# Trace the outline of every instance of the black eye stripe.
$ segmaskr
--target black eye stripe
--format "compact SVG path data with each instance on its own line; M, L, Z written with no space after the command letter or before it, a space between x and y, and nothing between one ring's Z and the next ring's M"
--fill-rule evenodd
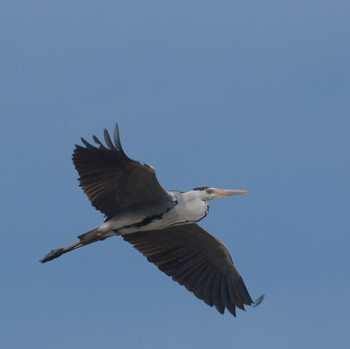
M211 188L207 186L203 186L199 187L193 188L193 190L199 190L200 191L205 190Z

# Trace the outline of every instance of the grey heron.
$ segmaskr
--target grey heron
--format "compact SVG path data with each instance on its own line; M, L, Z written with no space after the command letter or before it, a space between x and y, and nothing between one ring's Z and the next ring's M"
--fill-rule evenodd
M210 187L198 187L186 192L164 190L158 182L154 168L144 163L130 159L122 149L117 125L115 126L113 143L107 129L104 130L105 145L94 135L94 146L81 137L82 145L76 145L72 157L74 165L79 175L80 185L94 207L105 215L105 221L97 227L79 236L79 241L67 247L53 250L39 262L45 263L80 247L114 236L120 236L135 247L152 263L178 283L184 286L196 296L210 306L214 306L222 315L226 309L236 317L236 307L244 310L245 305L257 306L262 300L263 296L259 297L254 303L243 280L235 266L229 253L224 244L196 224L208 214L208 201L247 193L243 190L227 190Z

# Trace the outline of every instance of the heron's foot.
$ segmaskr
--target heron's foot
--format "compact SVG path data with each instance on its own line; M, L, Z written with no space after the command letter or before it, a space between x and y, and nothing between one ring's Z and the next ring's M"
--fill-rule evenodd
M51 250L51 252L47 254L44 258L39 261L42 263L44 263L52 260L59 257L60 256L65 252L65 248L59 248L57 249Z

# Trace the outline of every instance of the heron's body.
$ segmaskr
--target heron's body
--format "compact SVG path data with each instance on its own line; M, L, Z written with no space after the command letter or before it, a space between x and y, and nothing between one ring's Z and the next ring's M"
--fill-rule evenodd
M159 207L155 206L151 207L142 207L136 210L126 210L115 216L101 225L98 230L102 232L107 232L114 231L114 235L121 235L150 230L161 230L170 226L193 223L197 222L204 218L208 212L208 205L200 199L195 191L184 193L174 191L168 192L170 199L170 205L167 207Z
M227 309L234 315L236 306L244 310L244 305L258 305L262 298L253 302L240 275L234 265L226 247L218 240L195 223L207 216L209 207L206 201L247 193L241 190L225 190L208 187L199 187L187 192L169 191L164 190L157 181L154 168L148 165L128 158L121 147L118 129L116 126L113 145L107 130L104 135L107 146L103 145L95 135L94 140L100 147L93 146L82 138L85 147L77 145L73 154L73 162L80 176L80 184L94 207L106 215L106 219L103 224L79 236L79 241L73 245L51 251L41 262L47 262L75 249L114 236L121 236L136 248L162 271L184 286L198 297L222 313Z

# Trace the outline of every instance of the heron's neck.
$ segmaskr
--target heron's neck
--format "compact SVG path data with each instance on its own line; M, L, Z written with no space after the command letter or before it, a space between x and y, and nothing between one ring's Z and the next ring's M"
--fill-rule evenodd
M184 193L182 193L183 201L187 203L189 202L196 201L200 201L198 200L205 201L201 199L203 198L202 197L200 192L196 190L192 190Z

